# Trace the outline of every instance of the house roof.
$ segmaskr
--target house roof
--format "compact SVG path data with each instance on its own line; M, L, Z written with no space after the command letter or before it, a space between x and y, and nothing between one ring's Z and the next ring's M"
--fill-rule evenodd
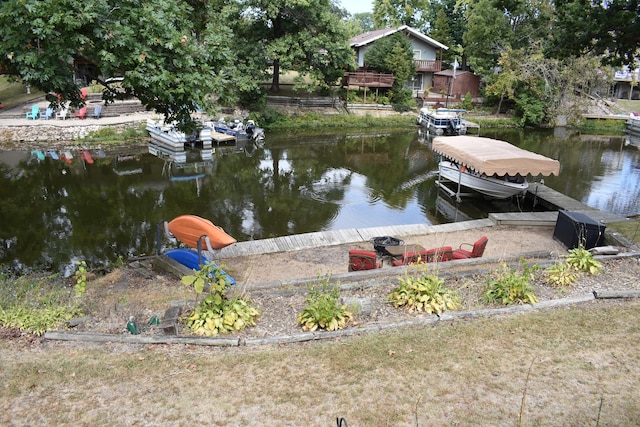
M395 27L370 31L351 38L350 42L350 46L356 48L368 45L381 38L389 36L400 31L405 31L420 40L441 49L448 50L449 48L441 43L433 39L413 28L406 25Z

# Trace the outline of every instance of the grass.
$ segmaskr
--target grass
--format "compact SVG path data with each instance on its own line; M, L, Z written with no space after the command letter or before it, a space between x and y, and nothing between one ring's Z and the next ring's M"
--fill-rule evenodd
M469 322L448 323L420 329L406 329L330 342L260 348L216 349L186 346L146 346L123 348L110 343L100 348L51 344L45 352L11 348L0 342L3 362L0 395L0 424L9 424L19 419L22 424L144 425L331 425L337 417L344 417L351 426L425 425L517 425L529 366L534 363L526 388L526 404L523 411L523 425L595 425L599 414L601 425L634 425L640 415L640 395L631 391L636 388L640 361L635 347L627 344L640 340L637 318L640 301L623 304L605 303Z
M0 101L3 104L5 109L8 109L31 101L45 95L44 92L38 90L32 89L30 94L28 94L24 85L20 82L14 82L4 75L0 75Z
M628 240L634 243L635 245L640 246L640 218L636 217L625 222L607 223L607 232L615 231L619 233L623 236Z

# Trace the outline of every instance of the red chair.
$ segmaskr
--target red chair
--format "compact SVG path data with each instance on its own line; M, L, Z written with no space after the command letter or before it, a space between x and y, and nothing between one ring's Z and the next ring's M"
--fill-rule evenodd
M462 259L477 258L482 256L485 250L488 240L487 236L483 236L477 241L472 245L468 243L464 243L460 245L460 247L452 252L453 259ZM464 245L472 246L471 251L462 249L463 244Z
M374 251L361 250L353 249L349 251L349 261L348 272L374 269L382 267L377 257L377 253Z
M452 249L449 245L444 247L442 247L425 250L410 252L408 252L398 259L392 261L392 266L398 266L429 262L440 262L452 260Z
M74 118L85 119L87 114L87 107L83 107L74 113Z

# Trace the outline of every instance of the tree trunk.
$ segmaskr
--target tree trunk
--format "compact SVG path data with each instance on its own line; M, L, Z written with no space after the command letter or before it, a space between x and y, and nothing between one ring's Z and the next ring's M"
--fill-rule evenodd
M270 92L275 93L279 92L279 72L280 68L278 59L274 59L273 62L273 72L272 83L271 87Z

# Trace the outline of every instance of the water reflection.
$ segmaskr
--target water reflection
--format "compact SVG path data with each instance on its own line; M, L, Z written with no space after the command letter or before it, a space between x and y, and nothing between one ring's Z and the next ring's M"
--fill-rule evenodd
M323 230L417 223L437 224L487 216L489 212L532 209L509 201L490 201L477 197L458 205L436 190L437 160L430 148L430 141L413 128L403 132L311 135L270 134L265 147L252 144L217 148L213 151L189 150L179 155L163 152L145 143L112 153L93 152L94 164L89 164L74 153L71 164L45 155L41 160L27 151L0 151L0 264L59 269L83 258L94 267L122 257L138 256L155 253L155 232L158 223L189 212L210 219L240 241ZM569 133L562 135L550 131L529 131L505 130L481 135L507 140L526 149L560 160L561 176L545 178L546 184L591 206L622 215L640 213L638 197L640 190L639 153L636 147L625 144L625 137L599 137Z

